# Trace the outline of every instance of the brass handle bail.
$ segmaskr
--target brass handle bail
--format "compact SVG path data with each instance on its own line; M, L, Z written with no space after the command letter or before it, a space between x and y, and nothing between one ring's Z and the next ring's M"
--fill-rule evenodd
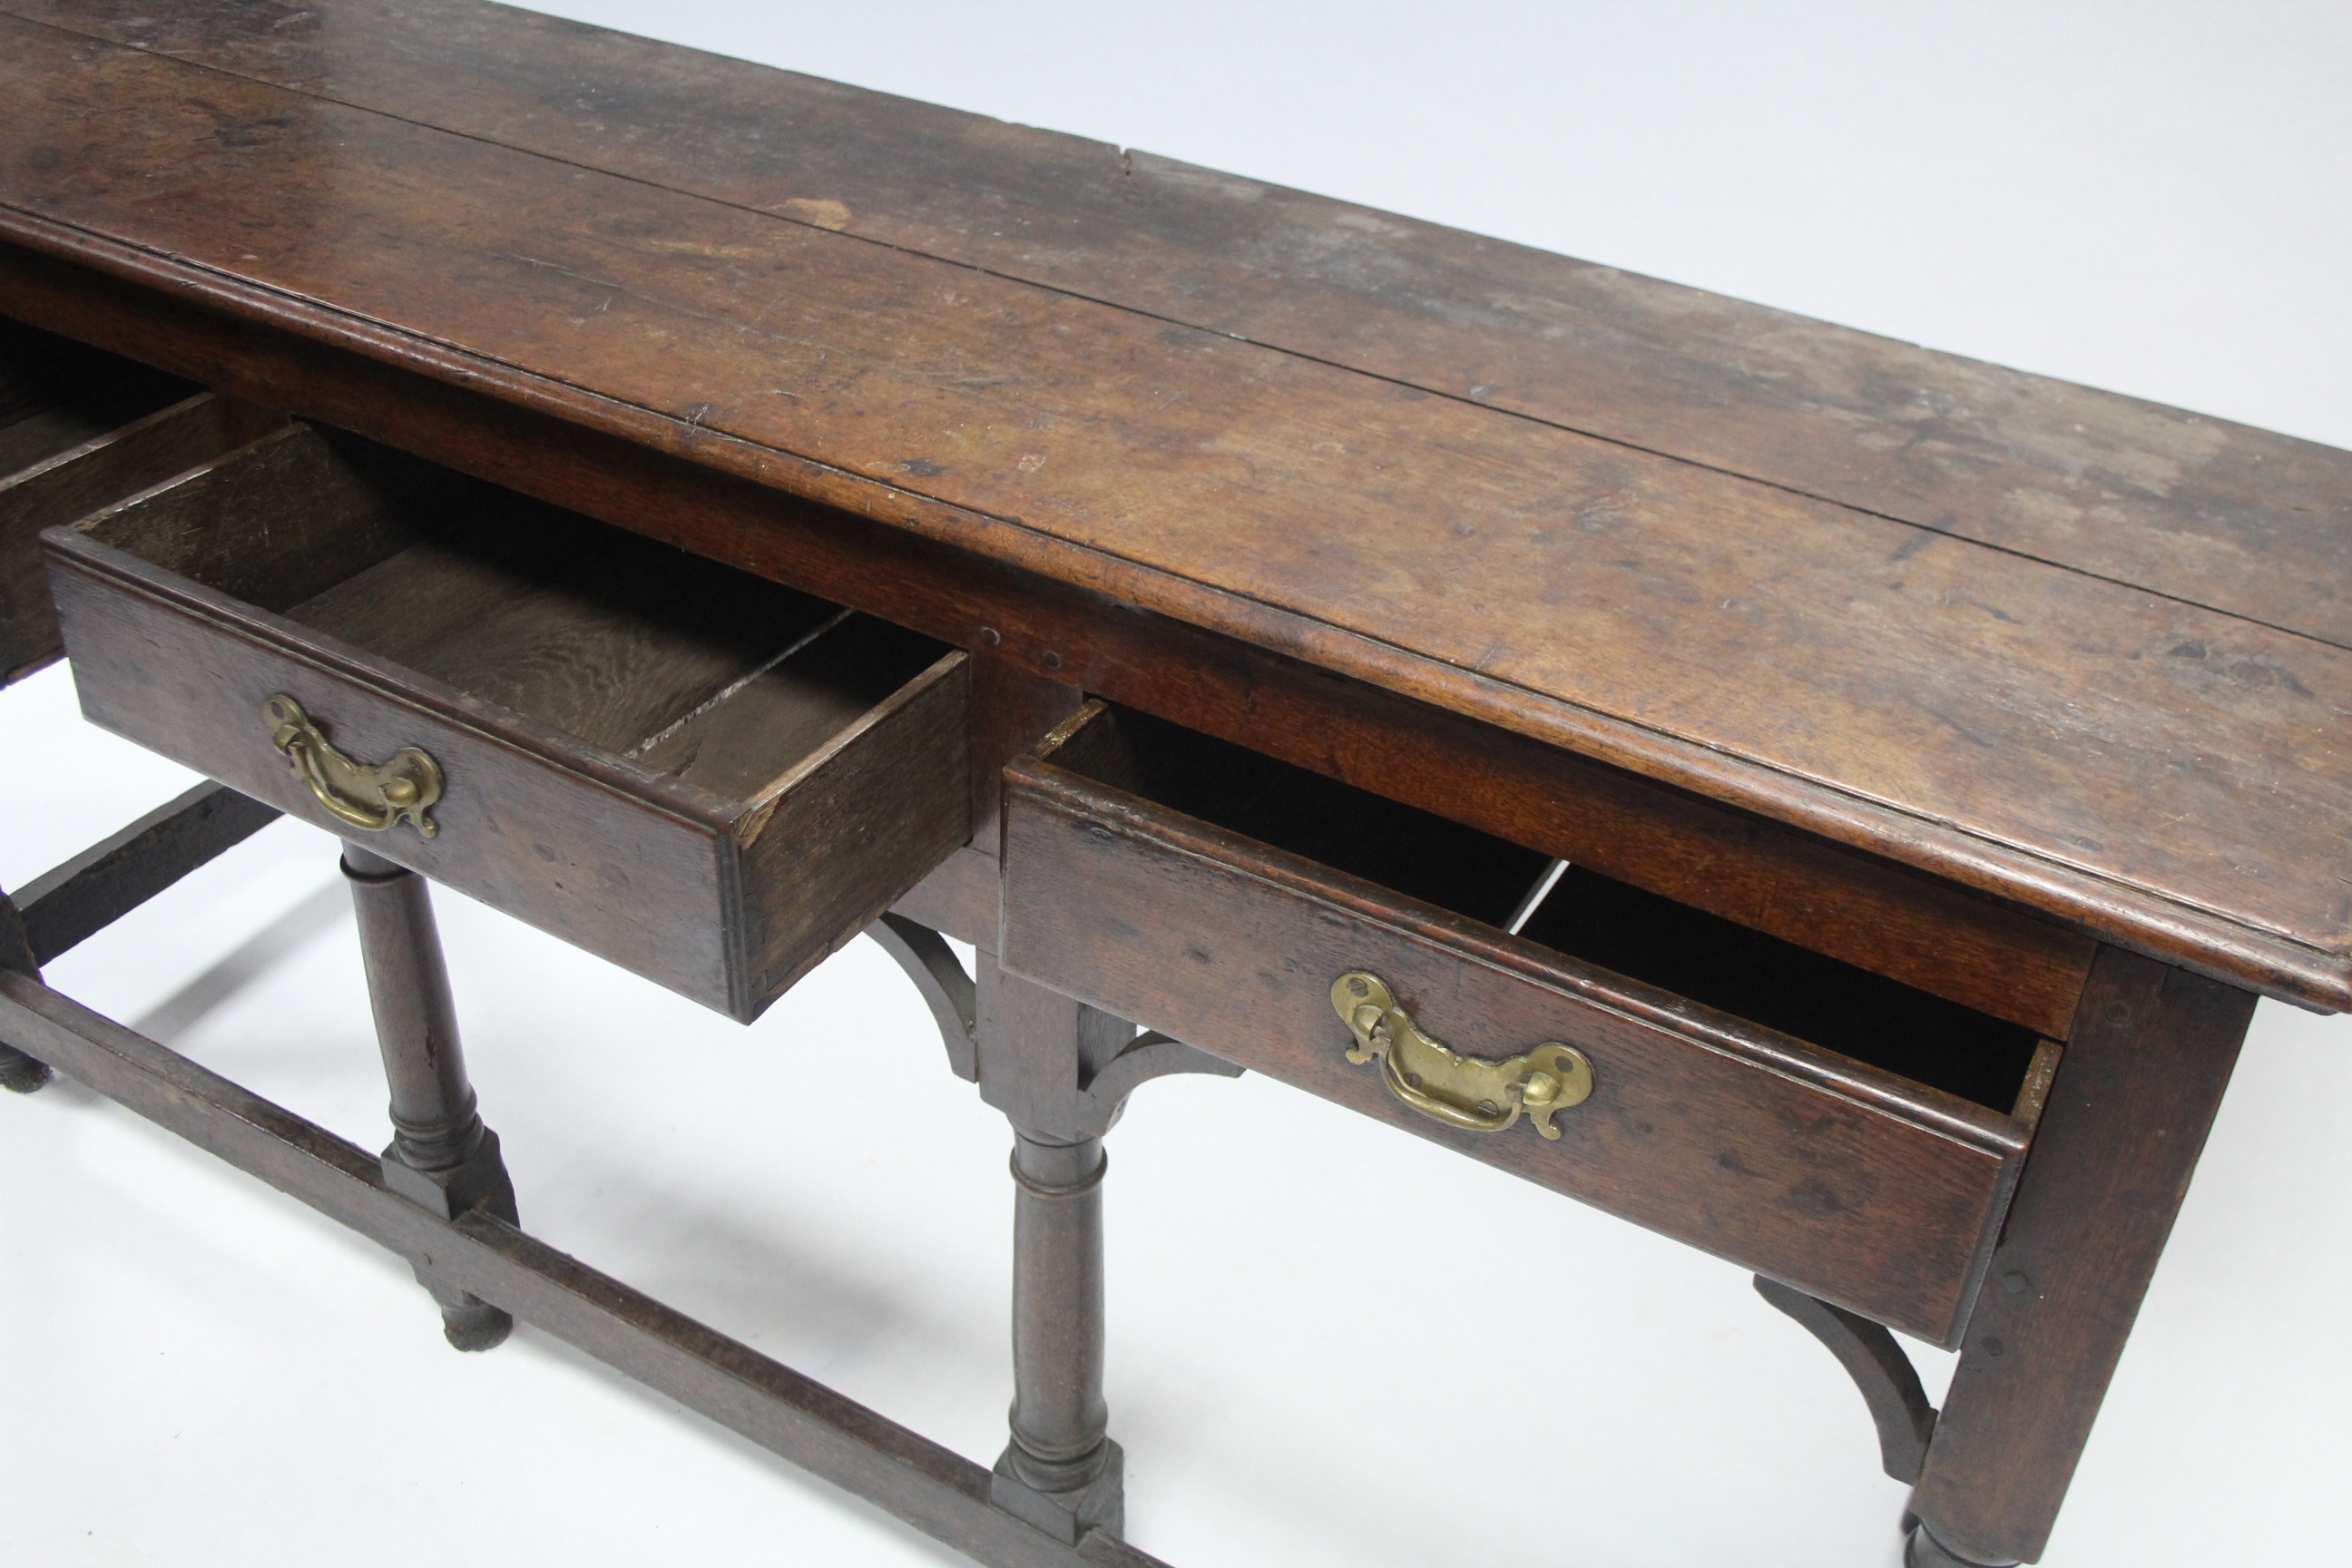
M404 747L382 765L355 763L334 748L293 697L281 692L268 699L261 708L275 747L286 755L295 773L305 782L322 807L339 822L369 832L388 831L404 818L425 838L436 837L438 827L425 813L442 797L442 771L430 756L415 746Z
M1505 1061L1492 1061L1460 1055L1421 1031L1381 980L1367 973L1351 972L1334 981L1331 994L1334 1008L1354 1036L1347 1058L1359 1066L1378 1058L1385 1084L1399 1100L1422 1113L1457 1128L1481 1131L1504 1131L1526 1113L1545 1139L1562 1136L1551 1119L1556 1112L1583 1102L1593 1090L1592 1065L1579 1049L1555 1042L1545 1043Z

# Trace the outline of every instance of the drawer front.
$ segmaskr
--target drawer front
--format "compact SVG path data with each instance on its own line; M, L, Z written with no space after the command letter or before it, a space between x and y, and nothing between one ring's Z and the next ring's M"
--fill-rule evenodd
M331 816L273 743L262 704L278 693L291 694L339 750L360 762L382 763L407 745L425 751L443 773L442 796L429 810L438 832L427 839L405 823L363 838L371 849L709 1005L729 1006L719 835L714 826L549 756L487 715L403 683L394 672L297 646L258 616L235 616L194 596L166 596L62 563L52 579L85 716L96 723L330 832L360 837Z
M1778 1036L1745 1040L1717 1014L1676 1026L1669 1005L1614 1003L1590 973L1546 963L1537 950L1047 765L1026 764L1007 779L1002 960L1009 970L1933 1342L1957 1335L2013 1177L2019 1142L1904 1112L1858 1073L1849 1081ZM1547 1141L1527 1117L1501 1131L1465 1131L1407 1107L1384 1086L1380 1062L1350 1063L1351 1032L1332 1006L1333 982L1356 971L1384 980L1418 1026L1463 1055L1502 1060L1555 1040L1581 1050L1593 1068L1591 1097L1555 1116L1562 1137Z

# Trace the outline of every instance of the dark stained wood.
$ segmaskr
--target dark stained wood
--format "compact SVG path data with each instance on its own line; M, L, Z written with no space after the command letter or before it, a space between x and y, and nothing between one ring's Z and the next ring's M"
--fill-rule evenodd
M1003 644L1003 631L985 623L976 630L982 655L974 662L973 761L974 764L973 847L992 857L998 853L1001 834L1003 768L1034 751L1045 736L1078 709L1085 696L1078 687L1055 679L1042 679L1011 659L993 654ZM1034 626L1028 628L1036 642L1039 663L1049 654L1056 666L1066 662L1050 632L1040 639Z
M975 1041L979 1091L985 1102L1007 1114L1015 1135L1012 1166L1015 1202L1012 1310L1015 1399L1008 1419L1009 1441L994 1469L1013 1485L996 1489L997 1500L1038 1525L1075 1540L1081 1520L1097 1519L1117 1531L1124 1520L1123 1467L1118 1445L1107 1440L1108 1415L1104 1392L1107 1337L1101 1184L1107 1169L1101 1126L1073 1126L1073 1114L1087 1068L1112 1059L1136 1035L1133 1024L1009 974L984 954L975 974Z
M1528 941L1952 1093L1998 1110L2011 1110L2032 1078L2036 1053L2044 1048L2034 1033L1852 966L1830 961L1795 943L1767 936L1574 866L1562 876L1517 931Z
M453 995L425 880L354 843L344 845L340 866L351 888L362 963L389 1091L394 1140L381 1155L380 1170L388 1189L441 1218L454 1219L479 1208L511 1226L520 1225L516 1196L496 1132L485 1125L467 1074ZM511 1314L451 1282L425 1260L415 1262L415 1278L441 1309L446 1340L459 1352L485 1352L503 1342L514 1327Z
M39 979L39 966L18 903L0 890L0 968Z
M16 896L33 957L37 963L47 963L276 819L278 812L216 784L203 783L33 879Z
M1907 1354L1885 1327L1759 1275L1753 1280L1757 1291L1766 1301L1801 1325L1835 1356L1861 1391L1880 1438L1883 1468L1891 1479L1906 1483L1916 1481L1937 1418Z
M432 811L441 835L428 841L404 826L379 842L386 856L625 966L705 1000L728 997L722 934L711 920L642 919L643 910L721 908L715 844L722 826L701 798L665 780L632 777L570 737L469 702L463 694L255 611L93 543L72 565L51 574L86 717L305 821L334 826L268 742L259 705L276 691L291 693L348 755L380 762L405 745L422 744L444 771L445 797Z
M995 1464L992 1496L997 1504L1063 1540L1077 1541L1090 1526L1116 1532L1124 1529L1124 1459L1119 1445L1108 1439L1105 1396L1106 1305L1101 1185L1107 1167L1102 1142L1133 1090L1150 1079L1180 1072L1238 1077L1241 1068L1157 1034L1139 1037L1131 1022L1011 973L985 948L978 953L971 990L972 1062L982 1099L1006 1114L1015 1134L1012 1170L1015 1191L1012 1317L1014 1387L1007 1445Z
M453 1283L993 1568L1160 1568L1157 1559L1098 1532L1072 1549L991 1506L988 1470L477 1209L453 1220L432 1213L388 1190L377 1157L29 979L0 973L0 1033L32 1043L77 1080L415 1263L425 1258Z
M40 531L80 517L259 435L275 419L262 411L194 391L175 377L35 331L0 321L0 686L14 681L53 660L61 651L37 545Z
M194 395L199 389L131 358L114 356L16 321L0 321L0 478L47 463L99 437Z
M320 338L351 342L902 525L1087 589L1270 647L2005 894L2163 952L2198 924L2220 929L2200 963L2316 1002L2345 996L2346 885L2334 875L2345 784L2326 739L2352 662L2320 643L1916 528L1270 350L772 218L37 28L22 28L7 67L37 104L12 131L26 157L57 116L99 124L117 103L143 106L136 155L89 142L51 170L12 163L13 235ZM263 213L239 193L300 189L331 142L336 183ZM134 211L110 193L137 168L186 182L182 195L147 181ZM210 265L201 279L163 249ZM224 145L215 112L242 128Z
M1117 769L1098 709L1061 731L1088 755L1079 773L1046 761L1015 767L1007 777L1003 963L1015 973L1798 1286L1822 1298L1942 1343L1956 1335L2037 1109L2027 1095L2023 1121L1733 1018L1494 930L1542 861L1447 839L1429 826L1384 837L1373 848L1424 884L1453 887L1444 907L1211 826L1086 775ZM1372 1069L1347 1063L1348 1033L1328 1001L1333 980L1358 968L1381 975L1427 1030L1460 1052L1497 1059L1556 1038L1585 1049L1596 1068L1594 1097L1562 1117L1563 1138L1547 1142L1527 1125L1496 1135L1456 1131L1396 1102ZM1333 838L1356 838L1363 824L1329 822ZM1319 820L1336 815L1328 796L1311 803Z
M62 650L40 561L38 533L46 528L71 521L262 434L270 416L230 400L202 394L109 433L0 481L0 683L18 679L58 657Z
M1132 1022L1013 973L986 948L976 952L974 981L974 1036L977 1080L983 1101L1004 1113L1018 1135L1043 1144L1073 1147L1105 1138L1136 1089L1154 1079L1181 1073L1238 1078L1243 1067L1155 1031L1139 1032Z
M158 7L113 0L14 0L10 11L280 85L1203 327L2004 547L2336 642L2352 645L2352 457L2329 447L1953 356L1666 282L1159 157L532 14L459 0L342 0L291 16L229 0Z
M431 514L459 502L467 488L462 479L412 462L388 462L356 443L334 444L314 430L288 427L236 452L234 461L207 464L204 475L82 520L79 530L173 574L194 580L268 611L284 614L406 549L418 538L410 515Z
M1036 1526L1073 1542L1089 1527L1124 1533L1124 1464L1119 1446L1108 1438L1108 1411L1102 1394L1107 1333L1101 1183L1108 1166L1099 1137L1071 1143L1034 1140L1016 1123L1012 1169L1014 1185L1013 1333L1015 1397L1008 1417L1009 1442L994 1467L992 1500ZM1020 984L984 973L982 986ZM1072 1057L1066 1047L1049 1056L1067 1066Z
M511 495L465 509L444 537L426 537L286 611L289 616L615 752L639 756L690 713L731 706L762 667L840 614L837 607L627 535L614 535L582 551L577 519L549 516L549 510ZM643 759L658 771L678 777L701 759L690 746ZM734 794L757 789L807 750L779 753Z
M1171 816L1226 831L1520 936L1524 941L2000 1110L2011 1111L2039 1076L2035 1033L1577 867L1556 867L1538 852L1145 715L1096 704L1052 737L1045 752L1056 773L1072 773Z
M969 836L964 656L647 541L575 519L536 580L520 577L515 546L543 542L544 508L391 454L297 426L49 538L60 609L86 715L279 808L339 831L272 745L260 704L289 691L350 756L374 763L413 744L433 755L446 779L430 840L404 824L368 840L372 848L745 1021L814 963L861 931ZM731 719L759 733L715 746L709 779L740 787L722 795L692 780L704 748L666 745ZM775 721L793 694L814 709L814 722Z
M0 310L252 400L347 426L535 500L310 431L285 434L52 542L92 715L245 787L310 809L259 731L259 695L291 689L359 755L424 741L462 785L444 839L374 843L742 1017L889 905L984 946L968 1004L904 939L990 1100L1072 1169L1022 1168L1024 1181L1067 1186L1135 1080L1219 1062L1127 1015L1801 1286L1777 1289L1875 1389L1891 1471L1913 1468L1925 1404L1885 1332L1812 1292L1964 1350L1916 1497L1921 1562L2039 1552L2245 1027L2247 995L2104 940L2314 1005L2352 1004L2352 881L2340 873L2352 772L2336 743L2352 679L2352 457L1178 164L458 0L280 5L0 0ZM1077 1485L1099 1434L1100 1386L1099 1228L1024 1248L1023 1405L1041 1447L994 1481L870 1421L794 1424L831 1397L606 1282L488 1221L422 1233L453 1291L530 1302L628 1367L862 1478L989 1561L1066 1561L983 1504ZM1359 965L1386 974L1436 1034L1489 1057L1558 1035L1595 1054L1601 1089L1555 1142L1442 1131L1343 1062L1328 979ZM272 1178L352 1152L26 982L0 974L7 1027ZM0 471L87 443L136 414L100 406L153 374L0 321ZM999 773L1087 693L1140 710L1090 710L1000 793ZM1516 939L1495 928L1555 855L1575 867ZM1192 725L1192 795L1144 714ZM331 1209L368 1227L378 1195L333 1181ZM45 364L103 368L62 397Z
M1976 1561L2032 1561L2040 1556L2199 1158L2253 1010L2252 995L2133 954L2106 950L2095 964L2078 1023L2059 1067L2002 1237L1965 1334L1962 1355L1910 1507L1943 1544Z
M939 931L896 912L883 915L865 932L896 962L917 987L940 1028L951 1072L967 1081L977 1081L976 1037L976 999L974 981Z
M2045 1031L2063 1032L2088 959L2087 942L2007 906L1530 740L1033 576L1002 568L664 457L379 367L275 342L219 343L205 318L159 312L153 297L127 290L68 294L36 264L10 276L20 295L74 316L77 331L164 349L207 380L237 384L496 481L912 625L1045 678L1031 689L1048 693L1066 679L1563 857ZM2305 952L2175 909L2153 924L2146 910L2108 910L2144 942L2174 956L2253 973L2298 995L2327 994ZM2053 870L2010 859L1990 884L2039 886ZM928 922L984 945L978 925L935 910ZM2102 898L2104 885L2078 880L2066 889L2078 901ZM1885 813L1876 828L1934 837ZM1018 737L1066 696L1012 725ZM992 888L984 930L995 929Z
M1912 1521L1904 1545L1903 1568L1988 1568L1988 1565L1961 1558L1946 1549L1925 1527Z
M968 845L949 857L893 905L893 913L982 950L993 952L998 940L1000 908L1000 863L996 857Z
M216 785L206 783L35 879L13 898L0 889L0 969L38 982L42 965L266 825L277 813ZM19 1094L36 1092L53 1078L50 1066L0 1037L0 1088Z
M761 976L767 992L755 999L759 1008L874 922L894 901L969 837L971 785L968 767L969 678L966 656L951 653L940 657L845 729L755 801L736 825L749 923L745 972Z
M37 1092L53 1079L50 1066L20 1048L10 1039L29 1037L15 1031L0 1032L0 1089L17 1095ZM17 905L0 889L0 972L12 973L37 982L41 976Z

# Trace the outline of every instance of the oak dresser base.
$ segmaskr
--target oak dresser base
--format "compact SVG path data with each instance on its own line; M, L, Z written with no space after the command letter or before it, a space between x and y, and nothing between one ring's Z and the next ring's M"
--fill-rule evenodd
M86 718L215 779L0 901L0 1087L30 1093L60 1071L407 1258L459 1350L487 1350L528 1321L987 1564L1150 1564L1123 1541L1125 1463L1105 1400L1105 1144L1129 1092L1160 1074L1253 1070L1731 1262L1846 1367L1908 1498L1907 1568L2000 1568L2041 1558L2262 994L2318 1010L2352 1009L2351 810L2351 455L1231 176L470 1L0 0L0 687L68 651ZM862 930L906 970L937 1020L950 1067L1013 1131L1012 1409L993 1468L960 1457L531 1238L466 1073L427 877L745 1023ZM346 851L395 1136L373 1156L46 985L41 966L283 811L372 847ZM1960 1352L1938 1413L1895 1331Z

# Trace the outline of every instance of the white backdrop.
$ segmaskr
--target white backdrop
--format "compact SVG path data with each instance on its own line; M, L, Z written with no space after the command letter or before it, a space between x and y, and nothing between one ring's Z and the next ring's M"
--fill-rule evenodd
M679 4L617 0L544 9L1328 193L2040 371L2352 447L2352 9L2315 4L1743 5ZM1109 1194L1114 1430L1129 1448L1131 1537L1179 1565L1892 1565L1902 1489L1878 1476L1869 1421L1827 1353L1756 1300L1740 1272L1256 1079L1150 1085L1114 1136ZM69 1084L0 1110L0 1562L114 1564L911 1564L960 1560L526 1329L489 1356L457 1356L400 1263ZM745 1032L455 897L440 901L485 1113L501 1131L533 1231L980 1460L1001 1447L1007 1373L1005 1131L944 1068L925 1013L878 952L854 946ZM2352 1378L2339 1305L2352 1294L2352 1029L2267 1003L2046 1561L2070 1568L2326 1560ZM351 929L324 837L282 823L51 970L52 982L365 1144L387 1135ZM183 786L177 771L79 724L62 670L0 697L0 885L15 885ZM1533 1323L1569 1326L1583 1353L1549 1367L1491 1354ZM1459 1361L1400 1362L1433 1329L1451 1330ZM1917 1352L1933 1393L1950 1362Z

